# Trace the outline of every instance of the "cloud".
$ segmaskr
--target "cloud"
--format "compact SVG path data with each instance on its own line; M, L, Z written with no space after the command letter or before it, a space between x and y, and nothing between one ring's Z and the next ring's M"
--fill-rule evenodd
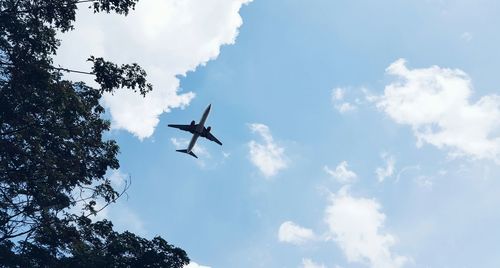
M334 88L332 91L332 100L334 101L338 101L343 99L345 94L345 90L343 88L337 87L339 88Z
M185 149L188 147L190 140L182 138L176 139L178 138L170 138L171 142L177 150L180 149ZM196 143L193 148L193 153L197 155L198 156L202 156L208 158L212 157L211 156L207 149L203 146Z
M106 218L112 221L116 229L124 231L127 230L140 235L144 236L148 234L145 225L143 221L137 213L131 208L127 206L125 202L119 202L119 203L109 206L105 209L107 214Z
M460 37L463 40L467 42L470 42L471 41L473 37L471 33L469 32L463 32Z
M104 105L109 109L112 119L112 128L117 129L125 129L141 139L151 136L159 121L159 115L172 109L186 107L195 96L192 92L182 93L179 88L179 75L184 75L218 56L222 45L234 43L243 19L239 14L240 7L252 0L148 0L139 2L134 10L126 17L113 14L95 14L83 4L78 11L75 31L59 35L63 41L56 62L68 68L88 70L90 66L85 61L91 55L100 56L117 63L137 62L147 71L149 80L155 87L145 98L128 90L117 90L114 95L106 94L103 99ZM73 76L69 78L80 80L89 78L78 76Z
M375 171L376 174L379 182L384 182L385 178L390 177L394 174L395 164L395 158L392 156L384 153L383 155L382 153L382 158L384 159L386 166L384 167L377 167Z
M248 143L251 162L262 172L264 176L269 177L276 175L279 171L287 167L287 162L284 156L284 148L279 146L275 143L271 134L268 126L261 124L254 123L249 125L250 130L254 133L258 133L261 137L265 143L259 143L253 140Z
M322 264L319 264L314 262L310 259L305 258L301 260L303 261L302 262L303 268L326 268L326 266Z
M328 166L324 166L324 169L326 173L327 173L334 178L340 183L351 183L355 181L357 177L356 173L348 169L348 165L346 161L342 161L342 162L338 164L335 170L331 170Z
M212 267L200 265L194 262L190 262L189 264L184 266L183 268L210 268Z
M356 106L348 102L343 101L345 94L345 89L339 87L333 89L331 94L332 96L332 101L334 105L334 106L340 113L344 113L355 110Z
M212 162L209 166L207 160L212 158L212 156L209 152L206 147L202 146L198 141L194 146L192 150L194 154L198 156L198 157L195 161L199 167L203 168L207 168L214 167L218 164ZM176 150L182 149L186 149L188 147L190 140L183 138L171 138L170 140L171 142L174 146Z
M349 263L357 263L374 268L397 268L402 267L406 264L412 262L412 258L394 253L391 249L396 243L397 237L385 230L385 222L386 216L382 211L382 206L374 199L359 197L355 197L351 195L349 186L344 186L336 193L329 192L329 201L324 211L324 221L328 229L320 235L316 235L314 231L300 226L290 221L284 222L280 227L279 233L280 241L301 245L308 241L319 242L327 242L331 241L336 243L346 257ZM326 267L322 264L318 264L309 259L303 258L303 267ZM337 169L341 170L343 169L347 170L347 163L344 161L339 164ZM334 267L341 267L337 265Z
M346 102L344 102L338 105L335 105L335 107L340 113L344 113L355 110L356 108L356 106L352 105L353 104Z
M143 236L147 235L148 233L145 227L145 224L138 214L131 208L127 205L128 197L126 194L115 200L117 201L106 206L105 200L101 199L96 199L95 209L100 211L95 215L90 215L90 219L93 221L100 221L106 219L111 220L118 231L123 231L128 230ZM107 174L112 186L116 191L121 193L129 184L129 174L124 173L119 169L117 170L110 170ZM86 203L84 202L77 202L74 206L69 209L69 212L80 215L84 212L88 215L88 211L83 211ZM75 189L73 194L82 198L86 198L92 196L92 191L88 190L80 191Z
M332 196L330 202L325 211L325 220L333 236L333 240L339 245L349 262L356 262L366 264L374 268L394 268L401 267L410 260L408 257L397 255L391 252L390 248L395 244L396 238L392 235L383 231L386 216L382 213L380 204L374 199L352 197L345 186L338 193Z
M111 170L109 176L109 178L111 182L111 184L115 190L120 191L125 186L127 182L127 178L128 174L122 173L121 170L117 169L118 170Z
M385 71L389 74L399 78L385 87L384 94L376 100L378 107L397 123L411 126L417 139L417 146L421 146L425 143L431 144L441 149L447 149L451 157L462 156L468 156L474 159L491 159L500 162L500 95L490 95L482 96L476 103L470 100L473 90L470 78L462 70L442 68L438 66L419 69L407 69L405 60L399 59L390 65Z
M411 170L417 170L417 171L421 169L420 165L414 165L410 166L406 166L400 169L400 171L398 173L395 181L396 183L400 181L402 174L403 174L410 171Z
M111 220L116 228L123 231L128 230L135 233L142 235L147 235L147 231L145 225L143 221L137 213L131 208L127 204L128 196L123 196L117 200L115 204L111 204L111 205L107 207L96 216L96 220L101 220L105 218ZM124 173L119 169L117 170L111 170L109 177L112 186L120 193L127 185L130 181L128 180L129 174ZM105 204L100 200L97 207L101 207Z
M287 222L282 223L280 227L279 226L278 237L280 242L285 242L297 245L300 245L312 240L316 239L314 232L310 229L305 228L298 225L290 221L285 221Z
M433 178L429 176L422 175L417 177L414 180L415 182L418 186L427 190L431 190L433 186Z

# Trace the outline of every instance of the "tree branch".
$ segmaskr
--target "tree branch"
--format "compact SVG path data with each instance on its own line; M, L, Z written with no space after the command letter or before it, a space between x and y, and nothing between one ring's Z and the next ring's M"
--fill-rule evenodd
M80 71L76 70L68 69L69 68L55 67L51 66L52 69L61 71L77 73L82 74L91 75L95 75L95 73L91 72Z

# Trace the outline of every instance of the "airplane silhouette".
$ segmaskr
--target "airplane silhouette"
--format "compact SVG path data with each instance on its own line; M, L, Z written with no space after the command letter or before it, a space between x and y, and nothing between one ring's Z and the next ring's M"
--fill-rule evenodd
M196 158L198 158L192 151L193 148L197 140L200 136L212 141L220 145L223 145L217 138L210 133L212 127L204 127L205 122L207 118L211 108L211 103L205 110L198 124L196 124L194 120L188 125L169 124L168 127L177 128L184 131L187 131L193 134L187 149L177 150L175 151L188 154Z

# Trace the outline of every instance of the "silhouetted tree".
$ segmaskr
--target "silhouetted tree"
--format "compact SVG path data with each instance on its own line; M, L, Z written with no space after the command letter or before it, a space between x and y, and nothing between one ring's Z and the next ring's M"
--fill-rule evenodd
M136 64L117 65L100 58L90 57L93 67L92 71L71 70L53 66L53 58L59 45L56 35L57 31L65 32L73 29L77 5L87 3L96 12L114 12L125 15L133 8L138 0L109 0L87 1L63 0L0 0L0 264L13 267L181 267L189 261L185 252L170 245L160 237L148 240L127 232L121 234L113 231L111 222L105 220L93 223L87 218L103 208L96 205L100 199L106 205L115 201L123 192L116 192L106 174L107 170L120 168L117 156L119 148L115 141L103 139L103 134L109 130L110 123L102 118L105 109L99 104L102 93L127 88L145 96L153 87L146 82L146 72ZM83 83L64 80L61 74L65 71L93 75L100 88L91 88ZM72 209L76 204L84 208L79 214Z
M74 222L78 225L78 229L69 227L66 223L54 224L55 228L51 228L45 231L53 232L57 230L53 235L44 234L41 240L50 240L57 239L59 254L53 254L47 244L54 243L48 241L42 246L24 241L20 242L18 248L23 248L20 252L12 242L2 243L0 250L0 260L4 265L12 267L127 267L183 267L188 261L185 252L181 249L169 245L166 241L159 237L148 240L129 232L119 233L113 231L111 222L105 220L93 223L87 217L79 217Z

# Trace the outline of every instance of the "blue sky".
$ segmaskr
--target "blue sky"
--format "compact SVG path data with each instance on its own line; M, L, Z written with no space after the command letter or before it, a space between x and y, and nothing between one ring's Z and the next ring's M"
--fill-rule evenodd
M499 231L500 98L497 94L500 83L500 36L498 31L500 2L491 0L362 1L226 0L197 1L155 0L141 6L130 18L92 16L81 11L76 31L65 36L57 61L73 67L76 53L85 59L89 53L122 62L137 61L149 72L158 93L146 101L121 93L104 97L115 129L110 134L121 146L119 173L112 175L117 178L131 176L130 196L105 212L121 230L128 229L149 237L159 235L187 251L195 267L499 267L498 247ZM213 126L212 133L224 143L222 147L205 140L198 140L200 161L174 151L191 136L165 125L195 121L210 102L213 106L207 124ZM83 37L93 34L93 42Z

